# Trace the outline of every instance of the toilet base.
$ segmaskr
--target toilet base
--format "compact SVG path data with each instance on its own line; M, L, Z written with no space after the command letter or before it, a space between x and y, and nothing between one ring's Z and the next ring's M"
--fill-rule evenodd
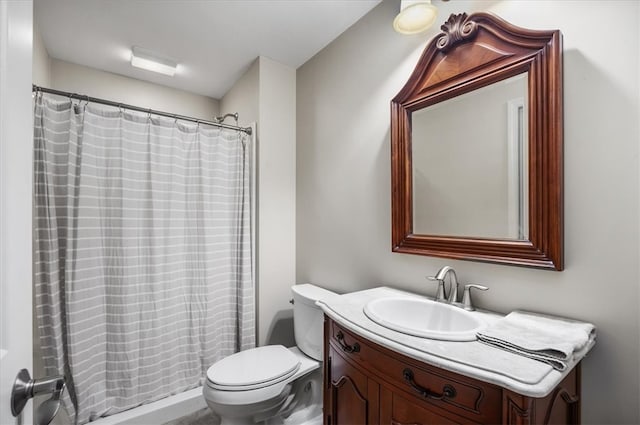
M206 383L203 387L203 395L207 404L214 414L221 419L221 425L248 425L253 424L276 425L300 425L322 410L322 364L306 355L297 347L289 347L290 352L294 354L299 361L299 368L294 375L283 381L277 381L272 385L261 388L237 391L223 390L211 386ZM316 405L317 409L308 409L306 417L302 417L304 409ZM295 418L295 422L287 422L289 418Z
M220 406L208 401L209 406L221 420L220 425L246 425L250 424L273 425L287 425L316 424L322 422L322 369L319 368L295 380L277 397L263 402L241 407ZM250 416L246 416L246 412L252 412Z

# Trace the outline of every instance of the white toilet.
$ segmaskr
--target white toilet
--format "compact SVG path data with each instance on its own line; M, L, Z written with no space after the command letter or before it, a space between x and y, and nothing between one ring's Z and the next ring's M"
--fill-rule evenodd
M213 364L207 371L207 379L203 387L203 394L210 409L221 418L221 425L245 425L254 423L275 424L300 424L321 421L322 395L323 315L321 309L314 304L317 300L335 295L335 293L310 284L292 286L294 306L293 310L294 330L296 347L286 348L281 345L262 346L237 353L227 357Z

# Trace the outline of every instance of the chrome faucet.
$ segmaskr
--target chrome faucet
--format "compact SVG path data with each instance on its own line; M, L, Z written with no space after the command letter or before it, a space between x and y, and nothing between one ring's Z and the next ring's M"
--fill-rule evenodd
M452 304L457 302L458 294L457 296L458 290L458 285L457 276L454 269L449 266L443 266L438 272L435 277L443 282L445 281L447 274L450 274L450 280L451 284L450 287L450 291L448 299L448 302Z
M444 280L438 279L434 276L427 276L427 279L432 281L436 281L438 284L437 292L436 295L435 300L439 302L447 302L445 289L444 284Z
M449 303L449 304L471 311L475 310L472 304L470 294L471 289L487 290L489 288L481 285L471 284L465 285L464 295L462 301L463 302L458 302L458 285L457 276L454 269L450 266L444 266L439 270L435 276L429 276L427 279L438 282L438 287L436 297L436 301ZM450 274L450 281L451 283L449 296L447 298L444 284L447 274Z
M436 297L436 301L443 302L453 303L457 302L457 289L458 285L457 278L456 274L453 268L449 266L443 266L438 272L435 276L426 277L430 280L438 282L438 287ZM451 287L449 297L447 298L446 294L445 285L444 287L446 277L448 273L451 273Z

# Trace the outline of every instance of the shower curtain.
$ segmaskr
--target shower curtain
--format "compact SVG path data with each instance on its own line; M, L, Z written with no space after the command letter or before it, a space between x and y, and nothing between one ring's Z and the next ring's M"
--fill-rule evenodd
M229 354L255 346L254 296L250 226L250 138L244 133L92 104L77 104L38 93L35 100L34 148L35 152L35 303L46 375L65 374L69 391L64 405L79 424L198 386L212 363Z

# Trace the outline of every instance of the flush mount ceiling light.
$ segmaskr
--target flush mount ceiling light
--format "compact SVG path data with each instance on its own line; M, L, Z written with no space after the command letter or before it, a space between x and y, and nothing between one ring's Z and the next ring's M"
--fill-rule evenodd
M177 68L177 62L157 54L146 49L134 46L132 49L131 62L132 66L170 76L174 76Z
M437 8L431 4L431 0L401 0L400 13L394 18L393 25L396 32L403 34L416 34L426 30L433 24L437 16Z

